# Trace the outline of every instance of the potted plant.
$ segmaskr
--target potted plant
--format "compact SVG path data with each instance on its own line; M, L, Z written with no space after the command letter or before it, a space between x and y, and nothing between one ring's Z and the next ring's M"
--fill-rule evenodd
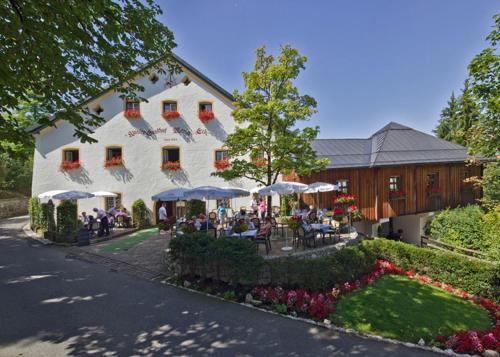
M193 233L197 231L194 220L188 220L184 223L186 224L182 224L181 229L184 234L188 234Z
M139 110L135 109L126 109L124 112L124 116L129 119L136 119L141 117L141 114Z
M238 234L240 234L240 238L242 233L248 230L248 225L246 224L244 220L239 220L235 225L233 228L233 231Z
M230 163L228 159L223 159L219 160L215 160L214 162L214 166L217 170L221 171L229 167L230 167Z
M81 166L79 161L62 161L60 167L61 170L64 171L69 171L80 168Z
M180 117L180 113L176 111L164 111L162 114L163 118L167 120L179 118Z
M203 110L199 112L199 119L204 123L206 123L215 118L214 112L212 111L207 110Z
M104 165L106 168L119 166L123 166L123 161L121 156L116 156L108 160L106 160Z
M299 228L300 224L301 218L300 216L293 216L289 218L287 222L288 227L293 231L295 231Z
M349 194L341 194L336 198L334 200L334 204L341 205L351 205L355 203L356 197L355 195Z
M333 213L333 218L335 221L340 222L343 220L344 216L344 209L340 207L335 207Z
M161 169L164 171L176 171L181 169L180 162L178 161L167 161L163 163L162 162Z

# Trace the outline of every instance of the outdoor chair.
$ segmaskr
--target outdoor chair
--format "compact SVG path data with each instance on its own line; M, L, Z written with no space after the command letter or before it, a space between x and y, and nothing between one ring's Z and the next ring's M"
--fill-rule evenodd
M277 235L279 233L278 229L278 225L276 219L277 218L272 217L271 219L272 229L273 233Z
M316 242L315 238L316 232L312 230L308 232L307 233L303 227L299 227L297 230L297 235L294 234L294 240L298 248L302 242L304 250L308 247L312 246L316 247Z
M99 222L94 221L94 222L91 223L90 226L89 230L92 237L96 236L99 229Z
M266 249L266 254L269 254L269 250L270 252L272 248L271 245L270 236L271 238L271 229L267 231L266 234L261 234L257 235L255 239L253 240L257 247L258 247L259 244L264 244Z
M315 223L317 220L317 216L316 212L310 212L308 215L308 220L313 223Z
M122 228L124 227L124 217L120 215L121 216L117 216L116 219L115 223L117 227Z
M260 222L259 218L255 217L251 219L251 221L253 224L255 228L256 229L258 229L256 230L260 229Z

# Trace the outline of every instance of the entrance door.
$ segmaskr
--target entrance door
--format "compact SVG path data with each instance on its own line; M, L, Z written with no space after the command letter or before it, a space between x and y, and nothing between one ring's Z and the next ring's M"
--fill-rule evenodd
M175 212L176 202L174 201L164 201L166 204L167 216L169 218L175 216ZM159 208L160 208L163 201L158 201L158 202L155 203L155 216L156 222L159 222Z

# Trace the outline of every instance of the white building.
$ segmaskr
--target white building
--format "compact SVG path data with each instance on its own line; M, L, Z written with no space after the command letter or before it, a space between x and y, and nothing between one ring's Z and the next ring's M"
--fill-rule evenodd
M205 185L242 187L248 189L256 186L252 181L242 180L227 182L210 174L216 170L215 161L225 158L223 144L226 136L234 130L235 124L231 116L232 106L231 95L180 58L176 58L183 72L172 77L155 73L155 78L147 75L136 80L146 89L141 95L148 101L139 103L122 100L114 90L108 90L84 103L91 109L100 112L105 121L92 135L98 142L93 144L83 143L73 136L75 128L68 122L60 121L53 127L37 126L30 129L36 140L34 160L32 196L51 190L109 191L120 194L115 203L113 199L95 198L78 201L79 211L91 211L93 207L108 207L114 204L122 205L129 210L136 199L142 198L153 212L157 210L150 196L174 187L193 187ZM233 201L235 208L248 205L249 197ZM210 119L205 122L200 119L201 112ZM170 170L176 167L175 161L180 164L180 170ZM138 109L138 117L126 117L127 113L133 116ZM169 208L169 215L174 209L174 201ZM215 202L211 202L210 206L215 209Z

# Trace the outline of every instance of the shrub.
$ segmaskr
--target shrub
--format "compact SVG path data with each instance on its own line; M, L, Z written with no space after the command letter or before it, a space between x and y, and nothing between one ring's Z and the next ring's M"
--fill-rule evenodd
M214 237L203 232L197 232L173 238L170 244L170 254L172 261L178 264L181 271L181 275L190 274L198 275L204 278L214 278L221 281L224 277L231 283L251 283L257 280L260 268L262 264L263 260L258 254L256 247L253 243L247 240L233 237L223 237L216 239Z
M482 224L483 238L483 242L485 249L486 254L493 260L498 260L500 256L500 241L499 237L500 227L500 205L498 205L483 216Z
M194 200L187 201L186 206L186 217L190 218L194 216L198 216L200 213L204 213L206 212L205 203L204 201L194 199Z
M483 210L478 205L467 205L469 206L443 210L438 213L432 220L429 227L429 233L435 238L446 243L469 249L484 250L483 234L482 229L482 218L484 214Z
M138 199L133 203L132 208L132 217L133 223L135 227L140 229L151 226L150 225L150 217L148 209L146 205L142 199Z
M361 246L381 259L387 260L400 267L406 270L411 270L417 273L423 274L441 282L449 284L473 294L499 301L500 281L500 266L494 264L476 260L462 256L453 253L417 247L406 243L392 241L384 239L378 239L371 241L364 241Z
M39 229L41 229L45 237L53 240L55 236L56 230L55 217L54 219L55 208L53 203L50 201L47 203L43 203L40 205L39 218Z
M352 247L347 247L339 251L332 255L313 259L306 259L288 258L280 260L268 262L271 274L271 285L280 285L292 288L302 288L310 290L320 290L322 291L330 289L337 284L355 280L372 270L375 260L375 254L363 246L359 245Z
M56 240L59 242L63 242L72 243L76 241L76 233L79 227L79 223L77 215L77 204L73 201L68 200L66 201L62 201L57 208L57 233Z
M40 209L40 203L39 199L35 197L31 197L29 200L28 206L28 210L30 218L30 229L36 232L38 230L40 223L39 225Z

